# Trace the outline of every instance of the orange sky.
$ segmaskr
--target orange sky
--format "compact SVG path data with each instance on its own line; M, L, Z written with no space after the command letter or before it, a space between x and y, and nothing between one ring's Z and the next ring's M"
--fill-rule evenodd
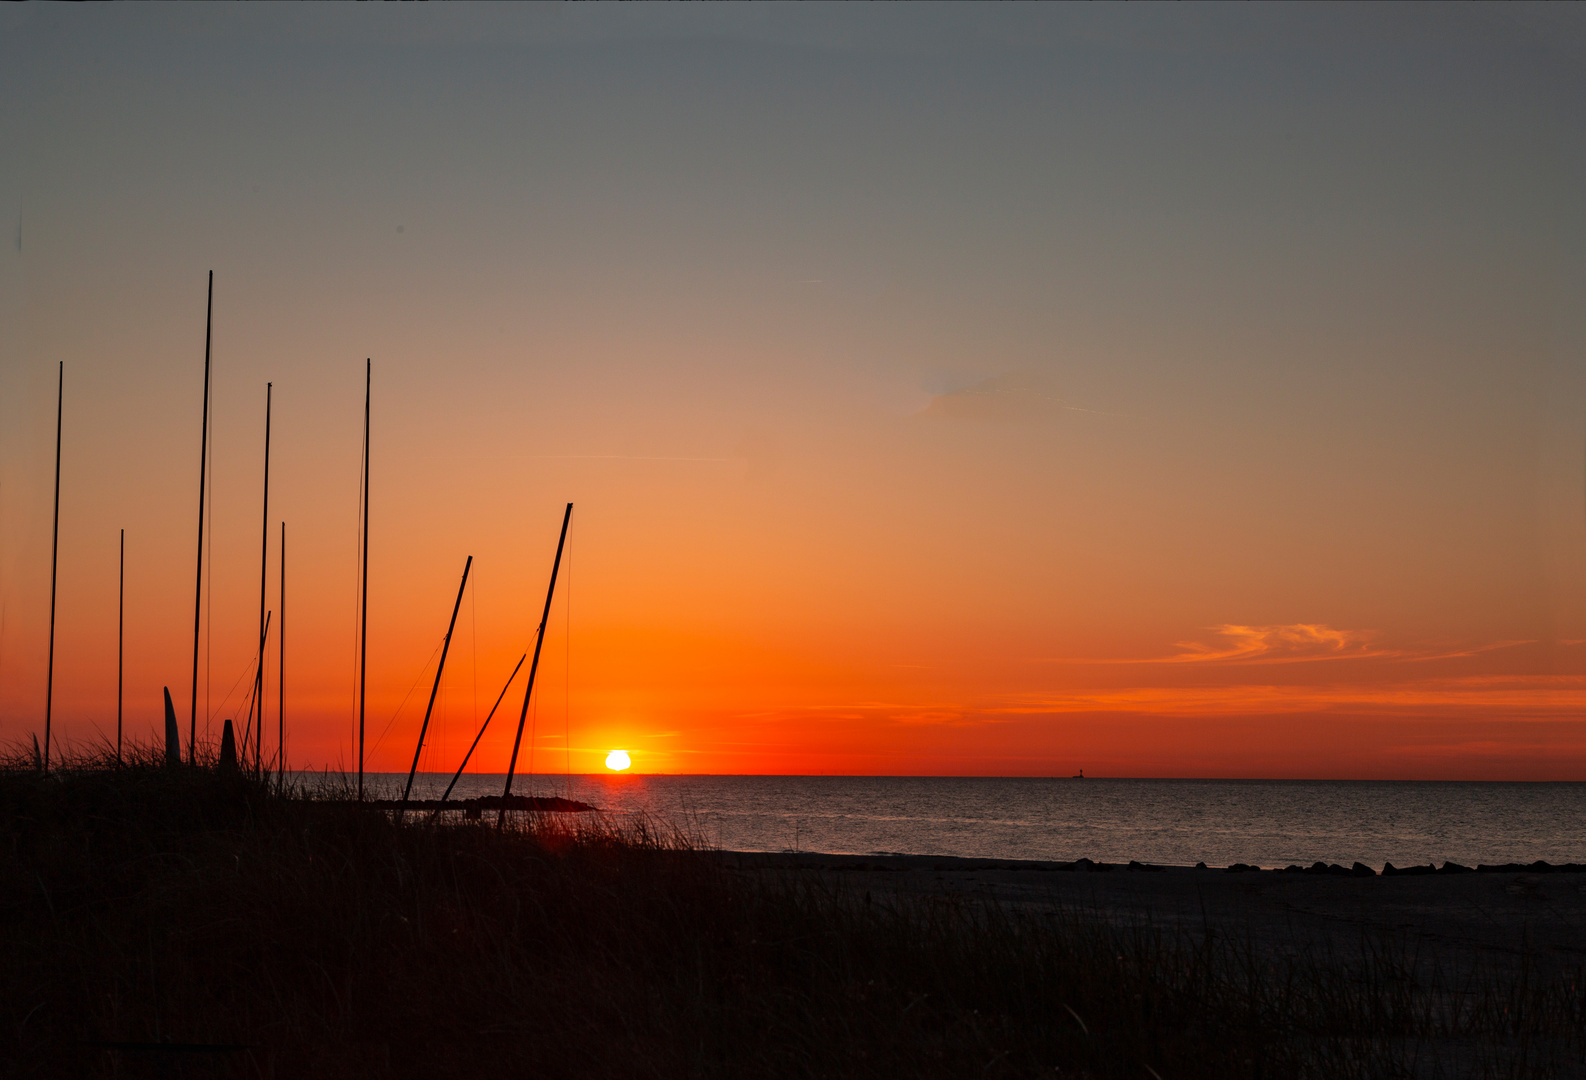
M534 632L565 501L577 506L536 692L535 768L593 770L619 745L643 771L1586 779L1586 345L1581 75L1586 29L1572 13L1546 29L1487 10L1126 12L947 8L857 12L341 12L29 9L0 27L0 220L0 741L43 730L57 362L66 366L54 719L57 736L79 746L115 730L116 535L127 529L126 727L148 737L167 684L187 725L206 272L215 270L212 527L199 691L200 728L239 714L257 626L264 383L275 384L268 602L278 608L277 528L288 522L286 709L294 764L346 766L353 752L358 494L364 357L374 362L369 768L406 769L464 560L475 557L424 766L451 769ZM521 681L480 746L478 769L504 768Z

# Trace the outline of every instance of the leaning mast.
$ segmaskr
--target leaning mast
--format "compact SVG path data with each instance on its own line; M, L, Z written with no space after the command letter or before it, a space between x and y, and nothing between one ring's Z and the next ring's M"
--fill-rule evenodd
M48 773L50 754L53 693L53 665L55 638L56 592L58 557L59 503L61 465L61 442L63 411L64 365L62 360L59 365L58 382L57 432L52 549L48 667L44 745L41 765L43 772Z
M498 819L498 828L504 824L525 722L534 687L535 676L550 612L556 582L573 505L570 501L566 507L544 609L537 633L536 643L506 778Z
M286 768L284 733L284 670L285 648L285 543L286 525L282 520L280 543L280 572L279 576L281 621L278 625L277 633L279 650L278 669L278 786L284 787L284 775Z
M265 658L266 582L267 576L269 471L272 396L273 384L267 383L267 400L264 457L263 508L261 534L260 636L260 647L256 672L256 688L255 695L259 705L258 714L259 721L255 733L255 773L262 773L262 733L263 727L265 682L264 678Z
M193 654L190 707L189 765L196 763L196 693L197 689L203 573L204 512L207 460L207 437L210 391L213 270L209 273L206 315L205 356L199 511Z

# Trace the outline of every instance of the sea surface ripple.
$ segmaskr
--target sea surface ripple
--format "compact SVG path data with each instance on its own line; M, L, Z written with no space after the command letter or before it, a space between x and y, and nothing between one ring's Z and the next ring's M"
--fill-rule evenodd
M697 841L729 850L931 854L1005 859L1127 861L1174 865L1246 863L1268 867L1325 862L1410 865L1427 863L1586 862L1586 783L1564 783L796 776L673 776L624 774L519 777L515 794L563 795L620 815L647 814L680 828ZM503 776L471 773L458 784L453 799L500 793ZM450 776L420 773L413 796L438 798ZM380 793L399 795L403 778L382 774L369 780Z

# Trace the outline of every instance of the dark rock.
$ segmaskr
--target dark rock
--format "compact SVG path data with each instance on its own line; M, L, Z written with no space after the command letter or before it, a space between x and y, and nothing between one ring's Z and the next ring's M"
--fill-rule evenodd
M1200 861L1195 864L1195 869L1203 870L1208 869L1207 865L1204 861Z
M1232 873L1259 871L1261 867L1243 863L1235 863L1226 868L1225 872Z
M1372 877L1376 876L1376 872L1370 867L1356 860L1349 869L1352 876L1361 877Z
M1438 872L1443 873L1468 873L1473 872L1472 868L1446 860L1442 867Z

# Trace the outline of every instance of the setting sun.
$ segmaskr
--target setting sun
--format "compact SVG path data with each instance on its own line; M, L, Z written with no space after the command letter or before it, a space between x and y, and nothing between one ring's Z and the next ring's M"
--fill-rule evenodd
M615 749L608 754L605 760L605 764L608 769L615 771L627 770L631 765L631 760L629 755L625 750Z

